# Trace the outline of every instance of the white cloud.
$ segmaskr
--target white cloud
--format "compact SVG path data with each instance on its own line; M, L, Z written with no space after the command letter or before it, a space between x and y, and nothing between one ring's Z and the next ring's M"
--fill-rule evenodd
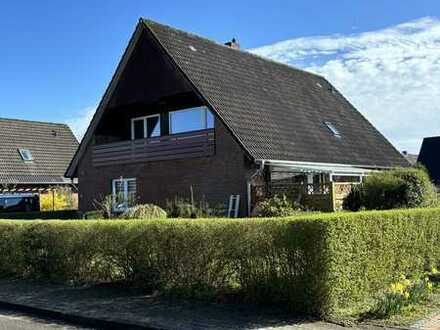
M440 19L428 17L376 31L346 35L336 35L300 38L289 40L252 50L254 53L315 72L326 77L332 83L400 150L408 150L414 153L418 153L423 136L440 135Z
M96 110L96 106L91 106L83 109L78 112L75 117L70 119L66 121L66 123L72 130L75 135L78 139L80 141L81 141L85 133L94 114Z

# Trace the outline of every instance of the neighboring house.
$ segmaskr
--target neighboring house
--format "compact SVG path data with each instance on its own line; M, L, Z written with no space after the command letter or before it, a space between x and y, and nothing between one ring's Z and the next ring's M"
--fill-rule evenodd
M239 49L236 42L220 45L204 38L147 20L141 19L79 148L69 167L66 176L79 178L79 207L82 211L93 209L93 201L111 193L119 200L118 205L123 209L132 195L142 202L152 202L163 206L166 200L179 196L188 198L191 189L196 200L206 199L212 205L228 203L231 195L240 195L240 216L249 213L255 201L253 187L257 185L267 186L275 180L288 180L295 182L361 181L361 176L373 170L409 165L400 153L323 77L263 58Z
M418 159L418 155L417 154L413 154L409 153L406 151L402 151L402 154L405 158L411 165L415 165L416 164Z
M78 142L67 125L60 124L0 118L0 211L25 210L39 210L39 193L47 192L56 187L72 187L73 182L71 178L66 178L64 174L78 147Z
M418 159L418 162L425 166L432 179L434 183L440 191L440 136L436 137L430 137L424 138L421 149Z

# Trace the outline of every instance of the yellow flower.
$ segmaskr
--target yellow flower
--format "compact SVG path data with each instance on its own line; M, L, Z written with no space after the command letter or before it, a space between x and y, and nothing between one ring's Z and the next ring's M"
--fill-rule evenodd
M395 293L403 294L403 292L405 288L403 284L399 282L398 282L391 284L391 290L394 294Z
M431 272L433 275L434 273L434 275L439 273L438 269L434 266L435 267L432 267Z
M404 293L404 297L405 299L409 299L410 295L409 292L405 291Z

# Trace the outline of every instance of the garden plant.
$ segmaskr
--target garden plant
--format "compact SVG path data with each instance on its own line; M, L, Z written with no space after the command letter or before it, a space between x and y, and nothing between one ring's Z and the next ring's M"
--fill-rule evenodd
M234 219L200 219L116 220L108 221L84 220L62 221L0 221L0 275L41 279L49 281L79 284L89 284L113 281L179 295L210 298L229 296L254 303L278 305L295 312L308 313L328 318L340 315L347 309L372 299L398 279L400 274L411 274L425 272L427 265L437 265L440 260L440 209L422 209L358 212L354 213L310 214L284 218Z

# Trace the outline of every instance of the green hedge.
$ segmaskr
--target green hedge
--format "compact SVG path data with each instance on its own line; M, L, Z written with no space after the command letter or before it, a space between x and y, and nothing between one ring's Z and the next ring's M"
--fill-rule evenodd
M46 279L59 282L90 283L101 281L127 281L146 287L192 296L213 296L234 293L249 301L282 305L296 312L305 312L330 317L345 308L364 301L376 293L402 272L411 273L440 262L440 209L402 210L310 215L288 219L238 219L123 221L0 221L0 274Z
M439 205L436 189L431 180L425 168L420 167L414 168L397 168L390 170L372 173L364 178L363 182L359 185L355 186L350 193L344 200L343 207L348 210L355 211L364 208L367 210L382 210L400 208L435 207Z

